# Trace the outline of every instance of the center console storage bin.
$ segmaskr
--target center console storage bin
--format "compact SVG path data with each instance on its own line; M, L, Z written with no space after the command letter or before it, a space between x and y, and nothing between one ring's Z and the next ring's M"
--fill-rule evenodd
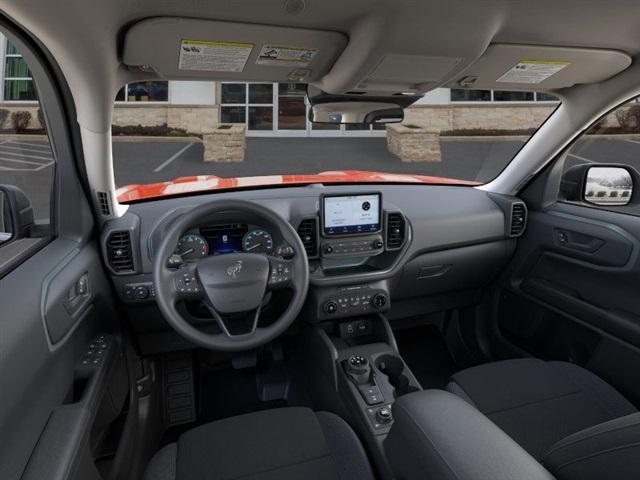
M392 470L398 480L414 480L429 478L444 480L550 480L554 478L549 472L489 419L461 398L448 392L437 390L424 390L399 397L393 405L394 423L383 445Z

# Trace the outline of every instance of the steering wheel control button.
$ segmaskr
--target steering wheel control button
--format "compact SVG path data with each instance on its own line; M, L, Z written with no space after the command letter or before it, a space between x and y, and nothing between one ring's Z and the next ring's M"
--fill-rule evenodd
M277 260L273 259L270 263L269 285L274 286L280 286L287 283L291 280L291 267L289 262Z
M176 284L176 289L180 294L187 295L199 295L201 291L195 274L192 270L178 275L175 282Z
M366 235L348 239L332 239L323 241L322 250L324 257L342 257L373 256L378 255L384 252L384 242L381 235Z

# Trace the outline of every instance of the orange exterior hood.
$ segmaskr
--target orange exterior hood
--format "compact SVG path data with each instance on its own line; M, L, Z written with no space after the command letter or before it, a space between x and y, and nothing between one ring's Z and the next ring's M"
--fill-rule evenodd
M351 170L353 171L331 171L310 175L278 175L222 178L210 175L180 177L170 181L147 184L131 184L117 189L116 194L118 201L122 203L194 192L201 192L249 187L283 185L300 185L316 183L399 183L461 185L474 186L481 184L478 182L412 174L399 174Z

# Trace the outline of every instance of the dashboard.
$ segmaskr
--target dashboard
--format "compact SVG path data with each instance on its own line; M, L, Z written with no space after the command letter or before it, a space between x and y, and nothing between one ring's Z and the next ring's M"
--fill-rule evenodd
M396 316L426 314L439 309L463 307L478 301L479 292L497 277L513 253L520 232L514 230L514 212L526 208L519 198L492 194L472 187L416 185L348 185L325 186L311 185L257 190L224 192L177 198L170 198L130 205L126 214L105 224L101 236L103 254L116 290L126 305L146 308L145 320L140 320L136 327L141 331L157 332L165 324L155 305L152 275L154 255L171 221L200 204L219 199L240 199L260 203L288 221L301 239L309 264L309 288L302 316L310 323L344 319L383 312L392 320ZM175 246L174 260L178 263L200 258L246 252L285 258L300 254L285 243L274 226L236 212L225 212L213 218L204 219L184 232ZM116 257L123 251L126 258Z

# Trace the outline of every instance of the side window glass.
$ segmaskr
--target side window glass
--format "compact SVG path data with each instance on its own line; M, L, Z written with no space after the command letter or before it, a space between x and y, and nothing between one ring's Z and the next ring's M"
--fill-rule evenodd
M584 133L567 152L564 158L563 189L561 193L561 199L585 204L595 208L614 209L627 213L640 214L640 97L622 105L601 119Z
M1 87L0 92L0 248L14 241L42 238L51 235L52 196L55 174L55 163L47 132L44 113L39 102L36 86L28 66L20 51L0 32Z

